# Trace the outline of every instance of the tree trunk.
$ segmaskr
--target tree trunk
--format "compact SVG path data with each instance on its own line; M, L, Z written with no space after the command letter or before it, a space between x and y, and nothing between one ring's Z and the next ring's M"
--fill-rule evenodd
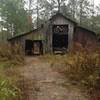
M60 0L57 0L58 4L58 12L60 12L61 4Z

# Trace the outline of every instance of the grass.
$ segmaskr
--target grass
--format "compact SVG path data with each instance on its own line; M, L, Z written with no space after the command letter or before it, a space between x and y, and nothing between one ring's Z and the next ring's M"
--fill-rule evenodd
M76 85L81 85L81 87L87 88L87 89L90 94L91 95L95 95L96 100L100 100L100 94L99 96L100 90L100 45L96 45L95 47L90 49L86 47L85 48L79 47L73 48L73 50L67 54L65 55L48 55L44 56L44 61L46 60L51 63L51 67L55 70L64 75L65 75L66 79L68 79L73 83L78 84Z
M0 100L20 100L17 98L20 98L19 95L20 90L13 84L12 83L10 80L4 77L0 77Z
M16 83L19 79L19 74L17 69L18 67L23 65L24 63L24 57L22 51L21 53L21 48L20 46L16 44L16 45L12 47L12 46L6 43L4 44L0 44L0 100L21 100L21 95L20 91L21 92L19 88L17 87Z
M14 71L15 70L10 67L11 68L6 67L5 69L6 64L5 63L1 63L3 64L0 64L0 100L21 100L18 98L22 97L20 95L20 89L17 88L16 83L18 77L16 73L12 71Z

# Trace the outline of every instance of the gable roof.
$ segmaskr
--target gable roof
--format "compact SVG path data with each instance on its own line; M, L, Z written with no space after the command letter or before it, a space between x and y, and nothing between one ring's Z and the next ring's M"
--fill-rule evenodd
M60 16L67 20L68 20L73 23L76 24L77 24L77 22L67 16L63 15L64 14L58 12L50 18L50 20L54 20L57 16Z

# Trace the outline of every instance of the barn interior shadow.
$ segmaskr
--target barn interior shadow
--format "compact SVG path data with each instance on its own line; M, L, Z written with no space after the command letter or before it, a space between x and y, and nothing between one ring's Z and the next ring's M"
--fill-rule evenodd
M35 55L33 56L42 55L43 53L43 47L42 40L26 40L25 43L25 55L31 56Z

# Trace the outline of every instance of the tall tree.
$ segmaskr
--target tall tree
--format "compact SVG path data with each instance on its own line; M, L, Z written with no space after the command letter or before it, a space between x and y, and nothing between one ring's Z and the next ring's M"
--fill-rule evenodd
M79 14L78 14L80 19L80 23L81 25L85 23L90 15L90 8L91 10L90 2L87 0L80 0L78 1L79 5Z
M69 0L68 5L67 5L69 8L70 16L71 14L72 18L75 18L76 12L78 5L77 7L78 3L77 5L77 0Z
M16 34L26 31L28 31L28 26L29 28L28 22L27 13L24 7L25 2L22 0L0 0L0 15L2 20L4 24L3 23L4 26L7 30L7 32L12 34L12 33Z
M40 0L40 4L42 7L40 8L44 9L42 11L42 15L44 13L45 16L49 18L51 16L56 12L61 12L63 10L61 10L63 5L66 3L64 2L68 0Z
M28 19L30 30L33 28L32 23L32 15L33 7L32 9L33 5L32 7L34 1L33 0L29 0L28 11Z
M91 17L91 21L93 25L94 24L93 28L95 32L99 34L100 36L100 3L95 9L96 12L94 16Z
M63 4L64 4L66 0L54 0L57 7L59 13L61 10L61 6L63 6Z

